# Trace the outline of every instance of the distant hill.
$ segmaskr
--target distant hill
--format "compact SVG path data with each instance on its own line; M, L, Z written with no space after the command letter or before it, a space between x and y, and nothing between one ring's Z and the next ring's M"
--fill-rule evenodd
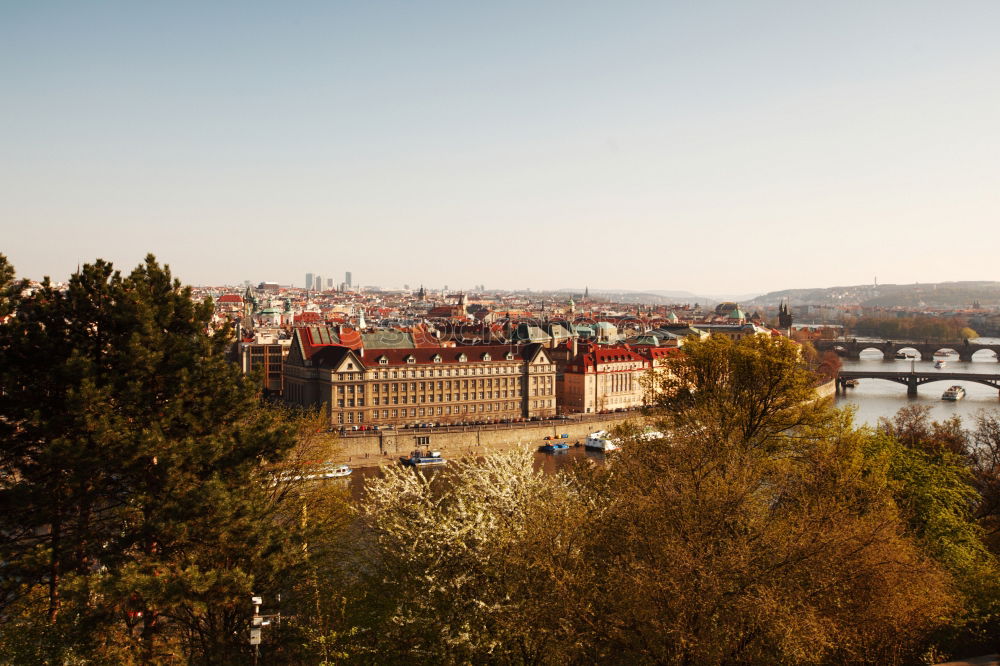
M840 286L827 288L801 289L792 289L770 292L749 301L748 305L762 306L775 305L786 299L791 305L858 305L868 307L957 308L968 308L977 303L983 307L1000 307L1000 282L992 281L953 282L931 283Z
M686 291L655 290L645 291L639 291L623 289L613 289L589 288L590 295L618 302L648 303L671 304L679 303L683 304L692 303L704 304L717 302L718 299L696 294ZM569 293L578 296L584 292L584 288L564 288L559 290L559 293Z

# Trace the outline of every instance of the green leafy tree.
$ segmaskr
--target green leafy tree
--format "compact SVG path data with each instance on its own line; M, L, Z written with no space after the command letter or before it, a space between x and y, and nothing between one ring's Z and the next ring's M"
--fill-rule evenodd
M654 388L656 416L664 421L664 427L710 433L713 438L725 441L740 441L749 446L778 446L783 437L797 428L816 422L826 414L824 402L815 400L816 376L801 357L797 344L785 338L751 335L734 342L724 336L712 336L702 340L690 338L682 348L683 353L668 360L665 372L658 374Z

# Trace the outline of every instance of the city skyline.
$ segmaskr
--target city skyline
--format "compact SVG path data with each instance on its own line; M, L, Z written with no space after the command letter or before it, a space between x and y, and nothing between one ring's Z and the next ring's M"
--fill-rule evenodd
M0 72L7 83L0 141L0 227L3 251L24 277L65 279L74 266L101 257L128 271L151 251L185 283L204 285L266 280L299 285L309 269L340 277L349 265L362 284L480 284L546 291L584 282L637 291L672 290L716 294L861 284L991 279L1000 156L1000 91L990 85L1000 64L1000 46L993 34L1000 6L983 2L895 2L814 7L788 2L683 6L673 2L577 3L571 13L551 2L477 6L441 2L412 7L397 3L210 6L183 2L166 5L36 3L0 9Z

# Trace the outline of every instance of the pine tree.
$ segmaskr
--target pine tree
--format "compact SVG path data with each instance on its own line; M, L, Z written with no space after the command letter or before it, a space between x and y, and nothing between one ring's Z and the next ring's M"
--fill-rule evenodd
M121 621L125 637L138 636L142 662L154 661L164 617L178 625L174 613L200 594L232 605L231 593L244 592L253 579L244 557L221 561L211 556L215 545L242 534L244 556L276 550L270 538L260 536L260 463L279 458L294 442L289 428L258 407L257 389L225 357L232 331L210 329L212 303L194 303L189 292L151 257L126 277L102 260L81 268L62 292L46 280L36 292L14 299L15 315L0 327L0 464L0 505L13 508L0 516L0 528L6 536L0 555L6 569L0 582L6 603L28 598L41 584L47 587L47 621L57 622L65 595L71 595L76 615L110 626Z

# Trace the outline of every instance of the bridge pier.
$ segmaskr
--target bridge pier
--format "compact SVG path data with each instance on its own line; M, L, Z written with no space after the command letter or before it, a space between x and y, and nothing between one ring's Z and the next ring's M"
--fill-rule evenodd
M918 387L916 375L910 375L907 379L907 397L917 397L918 393L917 388Z
M964 351L959 351L959 360L962 362L972 362L972 356L974 352L972 351L968 351L962 350Z

